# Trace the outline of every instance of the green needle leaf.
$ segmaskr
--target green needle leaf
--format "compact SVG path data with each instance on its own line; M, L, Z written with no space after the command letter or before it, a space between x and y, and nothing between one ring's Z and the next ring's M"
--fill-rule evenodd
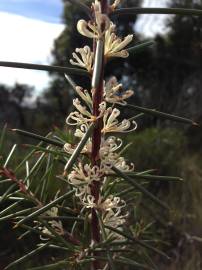
M187 124L191 124L197 126L199 125L192 120L185 118L169 114L158 111L154 109L150 109L137 106L136 105L126 104L127 105L122 105L127 107L143 113L144 113L158 117L168 119L174 121L183 123Z
M46 143L54 145L59 147L63 147L64 145L64 144L54 140L50 139L46 137L44 137L40 135L29 132L23 130L17 129L12 129L12 131L24 136L25 136L38 140L46 142Z
M27 155L25 157L22 161L16 168L14 172L16 173L19 169L21 169L24 164L29 160L30 157L31 159L32 155L37 151L34 150L32 151ZM41 146L42 144L42 142L41 142L36 146Z
M37 70L53 72L58 72L63 74L66 73L72 75L84 75L89 77L89 73L87 71L80 69L63 67L59 66L42 65L36 64L22 63L16 62L12 62L0 61L0 66L16 68L27 69Z
M33 250L27 254L15 261L10 264L5 268L4 269L6 270L12 268L12 267L24 262L29 259L33 256L37 254L44 249L49 245L49 242L45 244L44 245L37 248Z
M16 227L26 222L27 221L32 219L40 215L48 210L62 201L67 198L72 194L74 193L74 190L72 190L70 191L56 199L45 206L39 209L26 217L18 222L15 227Z
M21 202L22 201L18 201L14 203L6 208L2 211L0 213L0 217L1 217L9 212L19 205Z
M27 269L28 270L59 270L64 269L65 266L66 270L69 262L64 260L53 264L41 266Z
M12 156L15 150L16 150L17 144L15 144L12 148L5 162L3 167L5 167L3 168L7 167L8 163Z
M37 209L35 206L34 208L24 209L19 211L3 217L0 217L0 221L3 221L12 219L24 214L29 214L30 212L34 212L32 211Z
M11 196L11 192L17 187L17 184L15 183L11 185L4 193L1 197L0 199L0 203L1 203L6 200L9 196L10 194Z
M163 208L167 210L169 210L169 207L163 202L147 190L141 185L138 183L133 179L132 179L124 173L115 167L113 165L112 169L115 173L124 179L128 182L133 186L139 190L146 196L154 202Z
M53 155L57 156L57 155L65 157L63 156L69 156L69 154L63 151L57 151L52 149L48 149L43 147L27 144L24 144L23 146L31 148L36 150L40 152L49 153Z
M179 177L167 176L151 175L139 175L135 173L127 173L128 176L132 176L133 178L142 179L154 181L183 181L183 179Z
M1 153L4 145L4 141L7 128L7 124L5 124L0 137L0 155Z
M192 9L174 8L141 8L135 7L133 8L123 8L115 10L114 12L109 15L112 16L119 16L131 14L131 15L142 14L170 14L174 15L191 16L195 15L196 16L202 16L202 10L196 9Z
M154 269L145 265L138 263L137 262L130 259L119 256L118 258L114 258L113 261L117 263L122 263L126 265L131 265L142 269L153 270L154 270ZM104 261L108 261L108 258L107 257L93 256L95 257L91 257L96 259L99 260Z
M101 229L103 240L105 241L107 240L107 236L104 225L101 215L100 215L97 210L96 212L99 222L99 224ZM107 259L108 257L109 265L111 270L115 270L115 268L113 260L109 250L109 247L106 247Z
M143 247L153 251L158 254L170 260L170 257L168 255L161 251L138 239L134 238L134 237L127 234L123 232L118 229L105 225L105 229L106 228L112 231L117 233L117 234L121 235L135 243Z
M88 140L91 135L92 131L94 128L95 124L93 122L89 128L86 133L77 146L73 154L72 154L65 167L65 171L67 172L71 169L79 155L80 155L81 152Z
M127 49L128 53L138 53L149 47L154 45L156 43L153 41L147 41L142 43L141 43Z

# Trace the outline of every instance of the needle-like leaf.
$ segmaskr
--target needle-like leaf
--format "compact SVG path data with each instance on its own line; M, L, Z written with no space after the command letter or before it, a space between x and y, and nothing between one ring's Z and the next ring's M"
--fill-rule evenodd
M144 242L126 233L121 231L118 229L105 225L105 229L106 228L114 232L115 232L120 235L123 236L129 240L130 240L136 244L137 244L147 249L151 250L160 255L168 259L170 259L170 257L168 255L161 251L156 248L155 248Z
M5 124L3 129L1 133L0 140L0 155L1 153L4 145L4 141L7 128L7 124Z
M11 268L19 264L24 262L29 259L33 256L36 255L48 246L50 244L49 242L45 244L39 247L38 247L22 257L13 262L6 267L4 269L6 270Z
M30 268L26 270L60 270L66 268L66 270L69 262L65 260L62 260L62 261L52 264L42 266Z
M179 177L167 176L151 175L139 175L136 173L127 173L127 175L133 177L133 178L142 179L153 181L183 181L183 179Z
M127 49L128 53L138 53L144 50L149 47L154 45L156 43L153 41L147 41L143 42L132 47L130 47Z
M167 210L169 210L169 207L163 202L147 190L140 184L138 183L133 179L126 175L126 174L115 167L113 165L112 169L116 174L124 179L129 183L140 191L146 196L154 202L163 208Z
M46 137L44 137L40 135L29 132L23 130L17 129L12 129L12 131L24 136L32 138L38 140L42 141L55 146L62 147L64 146L64 144L54 140L50 139Z
M72 167L76 160L80 154L82 150L87 142L89 138L90 137L95 125L94 126L94 122L89 128L77 146L74 152L68 161L65 167L65 171L68 172Z
M72 190L70 191L56 199L43 207L34 212L18 222L15 227L16 227L26 222L27 221L32 219L40 215L48 210L59 203L67 198L72 194L75 192Z
M202 16L202 10L198 9L193 9L175 8L141 8L136 7L132 8L123 8L115 10L112 14L111 12L111 16L119 16L128 15L148 14L170 14L174 15L191 16Z
M42 65L36 64L24 63L14 62L0 61L0 66L15 68L28 69L45 71L62 73L62 74L66 73L72 75L82 75L89 76L89 74L87 71L80 69L63 67L59 66Z
M185 118L162 112L158 111L154 109L150 109L130 104L127 104L123 106L125 106L131 109L133 109L140 112L154 116L161 118L168 119L174 121L193 125L198 126L198 124L192 120ZM131 117L130 121L132 119Z

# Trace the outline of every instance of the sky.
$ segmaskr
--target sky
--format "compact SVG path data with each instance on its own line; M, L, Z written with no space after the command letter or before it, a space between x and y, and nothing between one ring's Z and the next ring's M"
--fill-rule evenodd
M0 35L1 39L0 44L0 61L11 61L44 64L51 64L51 52L54 40L58 37L65 27L61 22L61 17L63 6L61 0L50 0L46 1L38 0L0 0ZM36 93L41 93L42 90L47 87L50 80L47 72L28 70L16 69L0 67L0 84L6 84L12 86L15 82L23 83L35 86ZM148 37L153 37L157 32L164 33L165 29L162 25L166 15L141 15L136 26L136 32L143 32ZM166 0L143 0L143 6L162 7L166 5Z

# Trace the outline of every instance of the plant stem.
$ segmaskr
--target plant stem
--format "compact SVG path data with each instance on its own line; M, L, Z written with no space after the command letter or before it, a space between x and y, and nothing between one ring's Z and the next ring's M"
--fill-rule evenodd
M103 92L104 70L104 50L102 50L102 55L99 55L100 59L102 63L101 68L96 69L98 68L95 67L96 72L98 72L101 74L93 74L99 78L98 84L94 90L93 101L93 114L96 118L99 114L99 106L100 104L103 100ZM97 123L92 135L92 147L91 160L92 166L100 166L100 161L99 154L101 142L101 132L103 124L102 119L102 118L97 119ZM95 244L100 242L100 232L99 221L95 209L92 209L92 219L91 223L92 229L92 240ZM91 189L91 193L94 197L95 199L95 203L97 203L99 199L100 189L100 184L97 180L92 183ZM108 7L108 1L106 0L102 0L100 1L101 3L102 13L107 13ZM95 270L100 269L100 262L96 259L92 264L92 270ZM94 46L94 52L96 55L96 52L97 46ZM94 252L93 256L97 256L97 252ZM103 31L105 26L103 24ZM94 43L95 45L95 40ZM99 42L101 41L96 41Z

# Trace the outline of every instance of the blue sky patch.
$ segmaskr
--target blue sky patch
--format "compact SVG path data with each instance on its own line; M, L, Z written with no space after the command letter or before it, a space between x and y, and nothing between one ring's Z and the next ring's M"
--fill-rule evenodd
M63 7L62 0L44 0L46 1L40 0L0 0L0 11L2 11L16 14L35 19L43 20L44 21L54 23L61 23L61 18Z

